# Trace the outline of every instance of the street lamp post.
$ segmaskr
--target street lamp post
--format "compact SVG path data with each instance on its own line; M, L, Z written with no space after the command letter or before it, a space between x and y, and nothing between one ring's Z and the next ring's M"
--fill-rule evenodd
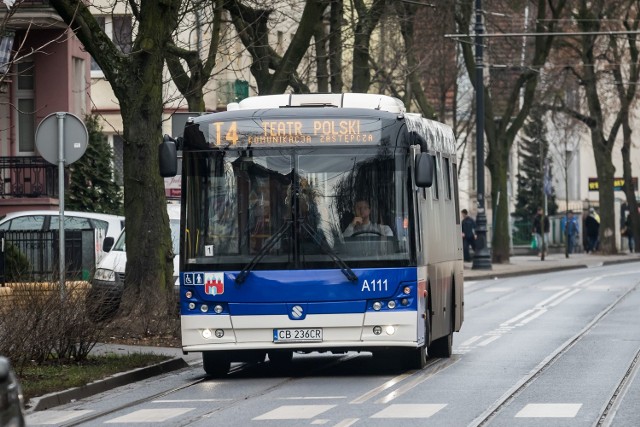
M490 270L492 268L490 256L487 246L487 221L485 207L484 158L484 95L483 72L483 46L482 35L483 31L482 16L482 0L475 0L475 8L476 18L475 25L476 95L476 154L477 194L476 239L476 247L473 260L472 269Z

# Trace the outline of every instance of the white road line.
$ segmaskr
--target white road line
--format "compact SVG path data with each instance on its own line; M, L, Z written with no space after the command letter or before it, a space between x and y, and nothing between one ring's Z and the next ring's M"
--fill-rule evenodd
M482 347L487 345L494 341L495 341L500 338L500 335L494 335L483 341L478 344L478 346L482 346Z
M439 363L430 366L418 372L416 376L400 386L400 387L376 401L377 404L385 404L400 396L401 396L411 390L418 385L457 362L460 359L451 357L453 358L443 360Z
M549 310L545 309L540 309L542 310L539 310L535 313L527 318L523 319L518 325L518 326L522 326L528 323L547 312Z
M154 403L179 403L200 402L219 402L230 401L233 399L217 399L213 398L211 399L171 399L155 400L151 402Z
M369 418L428 418L447 406L446 404L393 404L373 415Z
M278 398L278 400L312 400L333 399L344 399L348 396L307 396L303 397L286 397Z
M463 347L468 346L479 340L481 337L482 339L482 335L480 336L475 336L467 340L460 344L460 347Z
M559 304L565 300L569 298L577 293L581 291L581 289L575 289L570 292L566 294L562 297L555 301L549 304L549 307L553 307Z
M163 422L184 414L195 409L196 408L169 408L167 409L144 409L135 411L131 413L105 422L106 423L140 423Z
M570 289L568 288L558 292L550 297L537 304L536 304L535 308L543 308L549 303L555 300L560 297L564 294L570 291Z
M407 373L406 374L402 374L369 391L358 397L350 402L350 404L361 404L380 393L389 388L392 387L405 379L412 374Z
M35 412L28 415L26 419L27 425L31 426L36 425L59 425L64 423L91 413L94 410L47 410L45 411Z
M359 418L349 418L345 419L336 424L335 423L335 427L349 427L359 421Z
M532 313L533 313L534 310L529 309L510 319L500 324L501 327L507 326L511 324L516 322L522 318L527 316Z
M582 405L583 404L528 404L514 416L517 418L575 418Z
M253 420L287 420L310 419L315 417L333 408L338 405L285 405L277 408L257 417L253 418Z

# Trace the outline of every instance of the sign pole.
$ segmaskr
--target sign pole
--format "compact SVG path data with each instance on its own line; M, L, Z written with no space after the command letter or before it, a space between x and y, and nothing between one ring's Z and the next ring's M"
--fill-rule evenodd
M59 272L60 290L61 298L65 298L65 240L64 217L64 140L64 126L66 113L62 112L56 113L58 128L58 166L59 208Z

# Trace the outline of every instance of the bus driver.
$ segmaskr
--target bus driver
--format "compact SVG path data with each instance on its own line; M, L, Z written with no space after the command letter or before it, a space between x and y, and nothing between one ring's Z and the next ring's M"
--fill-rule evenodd
M368 201L364 200L358 200L355 205L354 212L355 210L355 216L352 221L347 227L343 233L343 237L350 237L354 235L370 233L385 236L393 236L393 230L387 225L377 224L370 221L370 212L371 210Z

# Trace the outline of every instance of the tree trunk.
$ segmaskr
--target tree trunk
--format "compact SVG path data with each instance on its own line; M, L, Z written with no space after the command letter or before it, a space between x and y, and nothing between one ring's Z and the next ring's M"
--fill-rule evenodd
M122 54L100 27L85 3L77 0L50 0L51 4L66 23L72 27L85 48L98 62L119 101L123 121L124 151L124 178L127 260L125 277L128 291L135 297L134 303L149 303L151 297L160 294L159 290L173 290L173 256L163 180L158 173L158 144L162 141L163 85L162 74L166 47L176 26L180 0L158 0L143 2L136 15L141 18L137 23L137 34L130 54Z
M615 168L611 159L611 152L607 145L607 142L602 139L599 132L594 129L591 134L599 186L599 213L600 217L599 238L599 251L605 254L617 254L615 230L614 193L613 183L614 181Z

